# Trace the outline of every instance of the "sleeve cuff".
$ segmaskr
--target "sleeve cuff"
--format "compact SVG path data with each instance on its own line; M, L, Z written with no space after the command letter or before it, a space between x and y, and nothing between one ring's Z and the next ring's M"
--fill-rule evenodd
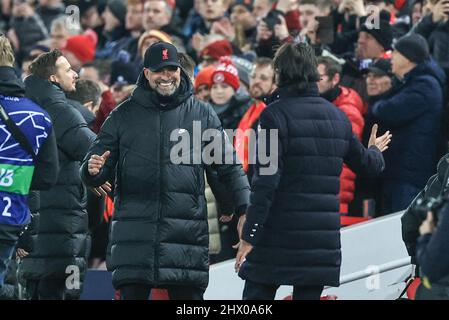
M255 246L260 238L262 232L262 228L260 224L247 221L244 226L243 228L242 235L242 239L247 242L254 246L254 244Z

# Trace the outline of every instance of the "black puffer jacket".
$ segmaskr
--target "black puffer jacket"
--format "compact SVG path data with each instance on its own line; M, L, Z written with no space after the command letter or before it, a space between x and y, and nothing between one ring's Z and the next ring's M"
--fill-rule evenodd
M52 189L40 192L40 214L34 250L28 257L24 259L20 269L21 276L27 279L33 279L54 278L59 279L67 277L66 268L72 265L78 266L82 281L86 266L86 259L90 246L90 239L87 234L88 230L88 219L86 209L86 192L79 175L79 163L85 156L89 147L96 136L87 126L80 113L75 110L69 105L63 92L59 87L38 77L32 75L25 79L26 95L44 108L52 118L58 148L60 171L57 183Z
M176 285L185 285L205 288L208 283L208 232L206 206L204 191L204 164L174 164L170 158L170 153L178 141L170 141L171 132L188 135L193 138L193 124L194 120L201 123L201 132L215 127L223 138L220 122L210 106L195 99L192 95L192 86L183 71L180 89L173 100L166 107L162 106L157 94L148 87L145 78L141 76L137 87L129 99L116 108L105 122L81 168L81 174L86 185L98 186L108 179L117 166L117 173L115 183L115 210L112 222L108 261L108 268L113 271L113 284L116 289L123 285L137 283L155 286ZM240 165L212 165L233 195L236 207L247 204L249 195L248 181ZM102 155L107 149L111 152L107 161L101 172L93 178L87 171L87 159L93 154ZM181 154L188 157L193 154L191 148Z
M353 134L351 124L345 114L329 102L318 96L318 88L314 83L307 90L283 89L275 96L278 100L268 106L263 112L260 118L261 129L278 129L279 138L272 141L267 133L268 144L278 142L278 170L273 174L260 174L261 165L257 164L251 186L252 191L242 238L255 246L241 266L239 275L243 278L259 283L282 285L321 285L338 286L341 260L340 244L339 179L344 162L354 171L379 174L384 166L382 155L376 147L365 149Z

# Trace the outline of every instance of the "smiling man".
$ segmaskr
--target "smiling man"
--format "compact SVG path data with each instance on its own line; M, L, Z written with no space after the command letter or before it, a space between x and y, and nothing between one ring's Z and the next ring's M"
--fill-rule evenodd
M207 206L204 194L204 169L210 167L216 171L227 189L232 194L237 214L245 212L249 196L248 181L240 165L231 164L203 163L187 165L173 163L171 150L179 143L170 139L172 132L181 132L187 135L189 140L200 138L206 130L213 129L222 140L229 142L212 107L196 99L192 94L192 84L185 71L181 68L176 48L167 42L157 42L146 51L144 57L144 68L139 77L137 86L130 98L117 107L105 122L83 163L81 170L82 178L87 185L96 186L103 184L116 171L116 186L115 205L109 246L108 267L112 272L112 281L115 288L121 290L121 299L148 299L152 288L166 288L171 299L202 299L208 283L208 237ZM195 136L194 121L201 122L202 130ZM195 150L188 149L186 154L189 158ZM209 142L201 141L203 151ZM228 155L223 153L222 163Z

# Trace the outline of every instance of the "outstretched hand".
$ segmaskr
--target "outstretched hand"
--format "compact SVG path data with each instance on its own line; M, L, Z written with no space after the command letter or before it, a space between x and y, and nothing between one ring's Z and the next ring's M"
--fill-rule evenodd
M88 171L91 176L94 176L98 174L105 163L110 154L110 151L106 151L103 155L99 156L100 155L92 155L88 161Z
M375 146L382 152L383 152L388 149L388 146L391 141L392 136L388 130L383 136L377 137L378 124L374 124L372 128L372 129L368 145L368 147Z

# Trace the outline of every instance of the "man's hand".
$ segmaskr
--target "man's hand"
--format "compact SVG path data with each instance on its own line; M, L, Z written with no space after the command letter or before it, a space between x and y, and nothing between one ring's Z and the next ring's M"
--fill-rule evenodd
M447 21L449 16L448 16L447 12L449 12L449 1L444 0L438 2L433 6L432 11L432 19L433 23L438 23L442 21Z
M233 214L228 215L224 214L219 218L219 221L223 223L227 223L231 221L232 221L233 217Z
M112 191L112 187L110 183L108 181L101 186L94 188L91 189L91 191L99 197L104 196L106 197L108 194L108 193Z
M264 21L260 21L258 24L257 29L256 41L258 42L262 41L266 41L272 37L273 35L273 33L268 27Z
M372 146L376 146L381 152L383 152L388 149L388 146L391 141L392 136L388 130L383 136L379 137L377 137L378 124L374 124L372 128L371 134L368 145L368 148Z
M244 215L241 215L238 222L237 229L239 239L243 238L242 237L243 227L246 221L246 214L242 214ZM238 242L238 243L232 246L235 249L239 249L241 241Z
M91 176L94 176L98 174L105 163L110 154L110 151L106 151L103 155L99 156L97 155L92 155L88 161L88 171Z
M21 259L25 257L29 254L28 252L21 248L18 248L16 252L16 258L20 258Z
M252 251L253 247L251 244L243 240L240 240L239 249L236 258L235 268L235 272L239 272L241 265L246 259L246 256Z
M280 21L280 24L276 24L274 27L274 32L276 37L281 41L289 37L289 33L287 25L285 18L281 15L278 16L278 17Z
M426 220L424 220L419 229L420 235L430 234L434 232L436 228L432 212L428 211Z

